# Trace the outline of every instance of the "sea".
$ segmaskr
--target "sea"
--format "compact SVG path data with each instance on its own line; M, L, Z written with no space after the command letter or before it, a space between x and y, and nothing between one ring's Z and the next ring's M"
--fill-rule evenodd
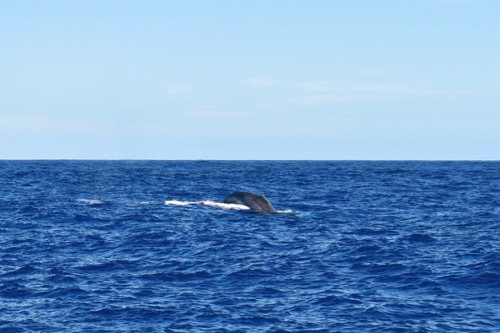
M500 332L500 161L93 161L74 160L48 161L3 161L0 165L0 333L51 332L402 332ZM247 191L265 195L278 213L257 213L240 206L221 204L224 197L235 191Z

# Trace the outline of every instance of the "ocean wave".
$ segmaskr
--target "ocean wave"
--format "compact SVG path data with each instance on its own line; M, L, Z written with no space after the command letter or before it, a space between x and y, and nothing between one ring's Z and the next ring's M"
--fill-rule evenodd
M500 270L498 244L499 163L327 162L88 162L40 162L11 162L0 174L11 182L30 186L0 186L0 300L2 306L0 332L362 332L498 332L498 315ZM268 194L281 214L257 214L242 206L215 202L236 187Z

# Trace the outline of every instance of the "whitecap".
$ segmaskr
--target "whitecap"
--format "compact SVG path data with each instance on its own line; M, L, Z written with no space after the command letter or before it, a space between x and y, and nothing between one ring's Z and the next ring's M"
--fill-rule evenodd
M289 209L287 210L279 210L276 212L283 214L297 214L301 212L295 211Z
M141 201L136 204L140 205L149 205L154 204L154 201Z
M90 205L103 205L107 203L105 202L100 200L94 199L77 199L76 201L83 204Z

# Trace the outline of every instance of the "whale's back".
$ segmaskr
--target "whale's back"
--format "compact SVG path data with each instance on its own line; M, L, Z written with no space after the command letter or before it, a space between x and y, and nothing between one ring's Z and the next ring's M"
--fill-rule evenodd
M227 196L223 201L225 203L232 203L237 204L244 205L257 212L277 212L273 207L271 203L269 202L265 196L261 195L254 194L249 192L234 192Z

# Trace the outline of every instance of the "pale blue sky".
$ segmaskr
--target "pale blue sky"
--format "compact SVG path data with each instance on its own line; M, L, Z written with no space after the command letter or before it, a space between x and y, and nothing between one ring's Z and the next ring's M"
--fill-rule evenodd
M500 0L302 0L198 0L166 1L88 0L82 1L0 0L0 159L379 159L500 159Z

